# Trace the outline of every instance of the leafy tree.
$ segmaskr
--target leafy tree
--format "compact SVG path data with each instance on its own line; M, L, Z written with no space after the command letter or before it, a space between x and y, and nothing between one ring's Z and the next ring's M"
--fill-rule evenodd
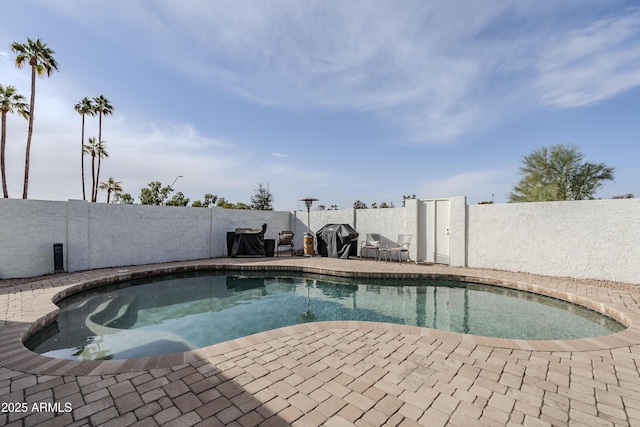
M219 207L227 209L244 209L248 210L252 207L246 204L247 203L239 202L235 204L229 201L222 197L221 197L217 199L216 206Z
M103 142L102 137L102 116L113 115L113 107L108 99L104 95L100 95L100 96L93 99L93 106L94 116L96 113L99 117L99 129L98 142L101 143ZM92 201L96 202L98 188L97 186L98 181L96 180L93 190L92 195ZM97 177L99 177L101 162L101 157L98 157Z
M353 207L355 209L367 209L367 205L363 202L359 200L355 201Z
M634 194L632 193L626 193L628 194L618 195L613 196L613 199L632 199L634 198Z
M29 110L24 97L18 93L16 88L12 86L5 86L0 85L0 102L1 124L0 155L0 166L4 198L9 198L6 180L5 158L6 136L6 124L7 114L16 112L27 120L29 116Z
M234 204L228 201L223 197L221 197L217 199L216 206L218 207L231 209L234 208Z
M141 189L140 197L141 204L146 205L161 205L168 196L173 190L170 186L162 187L161 182L157 181L153 181L148 184L148 187Z
M204 205L208 207L209 206L211 206L215 204L218 198L218 196L217 195L213 195L209 193L206 193L204 199Z
M25 170L23 192L23 199L26 199L28 194L29 168L30 153L35 113L36 76L44 76L45 74L49 77L53 70L58 70L58 65L53 56L55 52L39 39L34 41L28 38L27 43L21 44L16 42L12 43L12 49L16 56L15 63L18 68L22 68L27 63L31 68L31 90L29 110L29 119L25 160Z
M217 195L213 195L209 193L206 193L204 197L204 201L196 200L192 203L191 207L206 207L213 206L216 202L218 198L218 196Z
M554 146L541 148L524 157L523 165L520 169L522 177L509 196L511 202L554 201L579 200L592 199L596 191L602 186L604 181L614 180L614 168L606 166L603 162L597 164L583 161L584 156L577 149L574 145L559 144Z
M126 204L133 204L134 200L130 193L115 193L113 203Z
M255 210L273 210L272 206L273 198L272 193L260 183L257 188L255 195L251 197L251 208Z
M172 198L166 204L166 205L171 206L187 206L189 203L189 198L186 198L182 192L177 192L179 193L174 194Z
M83 200L86 200L85 178L84 173L84 154L85 152L84 147L85 115L94 116L94 107L91 100L87 97L84 97L79 103L74 106L75 111L79 113L82 117L81 147L81 164L82 184L82 188Z
M113 177L109 177L109 178L106 182L104 181L99 184L99 189L107 191L107 199L106 203L110 202L111 193L117 194L122 192L121 181L115 181Z

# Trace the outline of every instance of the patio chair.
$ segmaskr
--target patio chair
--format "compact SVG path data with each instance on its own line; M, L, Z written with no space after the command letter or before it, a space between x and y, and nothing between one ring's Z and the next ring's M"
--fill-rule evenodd
M401 262L402 260L402 254L405 253L407 254L407 262L410 262L409 248L411 241L412 235L399 234L396 242L392 242L388 244L387 249L389 253L389 259L392 259L391 253L397 253L398 261Z
M360 260L362 260L363 252L370 250L374 250L374 257L377 262L379 258L380 240L380 234L376 233L366 233L366 239L362 242L360 250Z
M276 256L279 256L280 248L282 246L286 246L290 247L291 253L293 257L295 248L294 247L294 231L283 231L279 233L276 251Z

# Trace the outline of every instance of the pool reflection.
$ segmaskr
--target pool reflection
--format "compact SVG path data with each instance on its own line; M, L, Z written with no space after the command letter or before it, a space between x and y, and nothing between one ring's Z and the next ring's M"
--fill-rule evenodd
M58 320L30 337L25 344L34 351L56 357L76 359L99 359L140 357L189 350L264 331L300 323L336 320L355 320L404 324L486 336L526 339L567 339L603 335L624 329L622 325L589 310L546 297L490 286L450 281L418 281L344 280L315 275L295 276L285 274L269 275L200 272L139 280L85 292L62 301Z

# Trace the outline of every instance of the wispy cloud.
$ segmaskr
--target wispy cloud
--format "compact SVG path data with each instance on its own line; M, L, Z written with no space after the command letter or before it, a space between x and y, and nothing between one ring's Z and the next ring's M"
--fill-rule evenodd
M305 7L285 7L277 2L247 9L241 6L222 10L205 6L203 11L181 7L182 25L190 25L193 40L209 53L204 59L209 65L185 62L193 70L199 70L253 101L286 108L313 107L367 111L395 124L414 140L448 141L490 125L515 109L523 111L544 105L556 108L568 108L597 102L640 84L639 12L633 8L597 21L572 19L563 6L539 8L493 2L459 4L406 2L400 7L391 2L378 2L374 8L363 2L352 2L329 8L323 3L305 3ZM528 32L510 29L508 19L525 22ZM549 35L548 20L557 27Z
M585 106L605 99L640 85L640 9L630 9L622 13L601 19L583 28L577 28L551 39L542 51L537 66L539 74L534 83L544 103L555 108L567 108Z
M568 108L594 103L640 85L640 8L625 9L601 19L602 2L570 0L565 2L515 2L462 0L458 2L388 1L356 1L332 3L331 8L323 1L296 2L277 0L266 2L237 1L230 4L201 1L153 3L153 7L121 13L118 9L130 6L101 3L83 8L87 30L101 32L145 56L151 56L213 85L221 85L254 103L286 109L317 108L366 112L397 127L407 140L449 142L472 132L479 132L510 115L543 107ZM129 29L113 35L108 25L86 19L90 12L110 17ZM585 10L585 1L594 13L575 13L576 9ZM76 10L68 5L66 14L81 17Z
M103 163L104 177L115 176L134 195L152 179L170 183L178 174L194 199L208 191L234 201L248 200L257 182L269 182L277 200L279 188L301 196L311 194L329 203L341 192L346 199L390 199L398 194L382 195L383 177L369 183L357 169L299 158L301 145L287 147L287 126L291 120L297 141L304 141L305 124L318 133L335 124L328 132L340 132L342 144L353 135L353 158L366 161L373 155L384 157L386 147L364 154L356 141L366 140L372 122L382 130L376 148L391 141L467 145L484 139L463 137L502 125L520 114L543 109L567 109L597 103L640 85L640 8L630 0L577 0L526 2L483 1L359 0L340 2L286 0L217 2L202 0L138 2L94 2L30 0L40 21L69 23L70 32L53 32L47 39L60 56L63 71L38 84L37 115L33 152L33 197L77 198L79 186L78 156L80 119L71 106L97 86L110 97L118 95L116 115L107 120L104 134L112 157ZM408 191L430 196L468 195L471 201L505 196L510 189L501 182L514 182L513 173L479 170L466 173L426 171L412 158L413 169ZM20 190L26 126L15 117L10 117L8 156L13 196ZM0 82L10 82L28 97L31 74L14 68L8 46L0 46ZM104 60L110 66L89 68L87 59L67 43L76 30L106 55L119 55ZM0 37L10 41L22 28L0 27ZM140 68L149 80L137 87ZM439 174L440 178L427 181L418 186L414 182ZM236 130L246 115L247 129ZM230 102L226 115L216 114ZM96 135L95 120L87 134ZM257 138L247 124L260 129ZM452 147L435 147L440 154ZM14 1L15 10L26 7ZM55 168L56 180L49 178Z

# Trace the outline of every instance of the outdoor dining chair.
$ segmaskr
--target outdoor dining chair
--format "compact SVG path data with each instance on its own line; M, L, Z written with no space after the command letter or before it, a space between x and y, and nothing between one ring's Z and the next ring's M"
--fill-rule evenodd
M374 257L377 262L379 258L380 240L380 234L376 233L366 233L366 239L362 242L360 250L360 260L362 260L363 252L370 250L374 250Z
M280 248L281 246L289 247L291 252L291 256L293 256L295 251L294 244L294 235L295 235L293 231L283 231L279 233L276 251L276 256L279 256Z
M399 234L396 242L392 242L387 245L387 249L390 260L394 257L390 254L397 253L398 262L402 262L402 254L406 253L407 258L407 262L410 262L409 248L411 241L412 235Z

